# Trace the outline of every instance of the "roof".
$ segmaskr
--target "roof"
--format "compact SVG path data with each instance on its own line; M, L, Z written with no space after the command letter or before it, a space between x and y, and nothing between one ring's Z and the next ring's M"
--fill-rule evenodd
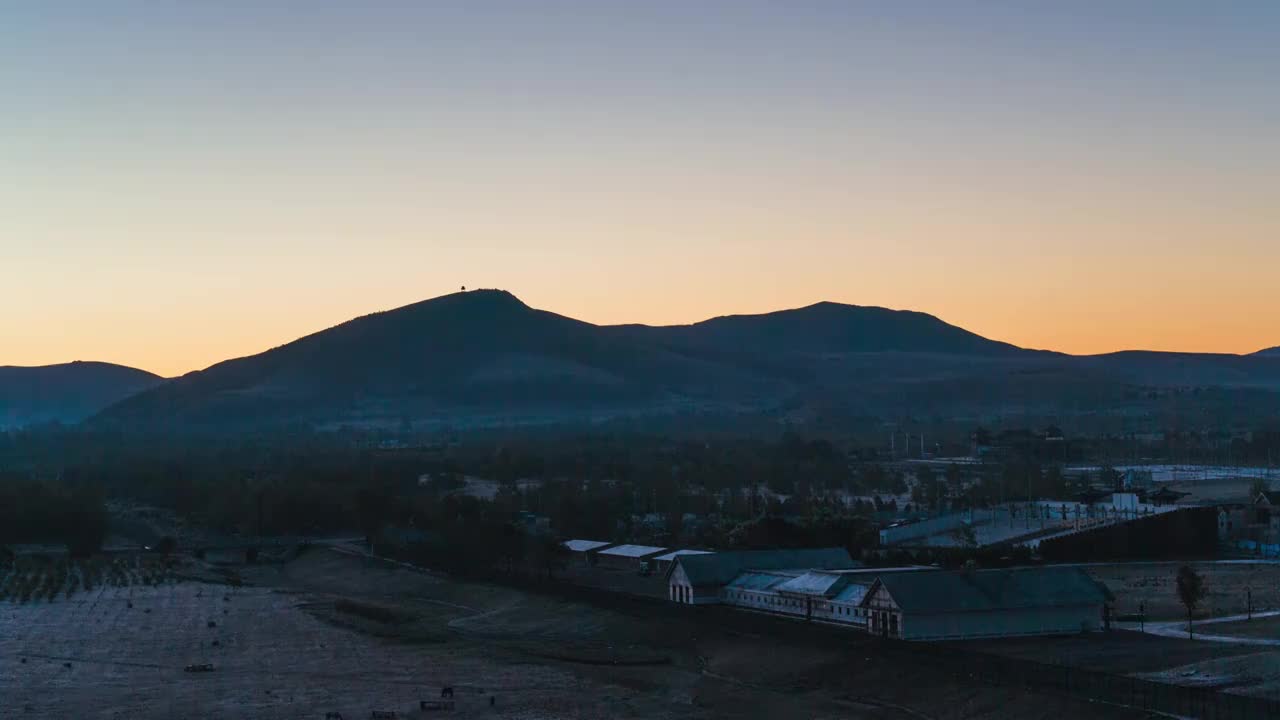
M779 585L775 589L779 592L806 595L820 595L838 602L857 603L881 573L887 573L935 570L926 566L904 566L887 568L866 568L819 570L809 571Z
M576 539L572 539L564 542L564 546L573 552L586 552L599 549L613 544L606 541L600 541Z
M1079 568L1047 567L1010 570L984 570L968 572L918 572L889 573L878 577L872 588L883 586L904 612L929 614L933 613L981 611L1071 606L1085 604L1101 604L1112 598L1107 589Z
M777 586L777 591L796 594L829 597L834 595L848 583L848 578L844 575L819 571L808 571Z
M1280 505L1280 491L1274 491L1266 490L1260 492L1257 498L1255 498L1255 504L1263 504L1263 500L1267 505Z
M762 590L775 589L779 585L789 581L796 577L795 572L777 571L748 571L740 574L729 583L726 587L742 590Z
M717 585L726 585L745 570L764 570L797 569L801 570L851 568L857 566L844 548L818 548L814 549L794 549L722 552L703 555L684 555L677 558L672 568L681 567L691 583L696 586Z
M620 545L599 552L600 555L639 558L664 552L668 549L663 547L636 545Z
M831 602L851 605L859 604L869 589L870 585L857 582L851 582L831 598Z
M660 561L665 561L674 560L676 557L686 555L697 555L712 554L712 551L697 550L689 549L680 549L659 556L653 559Z

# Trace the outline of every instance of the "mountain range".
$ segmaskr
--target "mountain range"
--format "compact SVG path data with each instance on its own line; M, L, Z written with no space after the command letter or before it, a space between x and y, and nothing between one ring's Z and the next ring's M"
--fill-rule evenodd
M21 412L6 409L8 396L0 395L0 416L75 420L101 409L89 422L101 427L246 428L289 423L314 426L432 424L462 426L560 422L661 415L679 418L751 414L779 417L816 412L866 416L912 413L948 417L987 412L1064 414L1132 410L1133 404L1168 389L1209 387L1267 393L1280 391L1280 361L1275 350L1249 356L1137 352L1081 357L1021 348L971 333L927 314L824 302L798 309L755 315L726 316L683 326L599 326L529 307L505 290L456 293L356 319L256 355L227 361L168 381L137 371L120 377L108 393L68 392L82 397L78 410L51 395L46 410L30 398Z

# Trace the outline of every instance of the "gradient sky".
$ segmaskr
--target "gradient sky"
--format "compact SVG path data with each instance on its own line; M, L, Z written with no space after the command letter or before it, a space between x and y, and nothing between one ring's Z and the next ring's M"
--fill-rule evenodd
M0 0L0 365L105 359L172 375L270 347L352 317L468 287L505 287L532 305L595 322L675 323L830 300L923 310L992 338L1081 354L1133 348L1250 353L1280 339L1280 1L1148 2L785 1L503 2Z

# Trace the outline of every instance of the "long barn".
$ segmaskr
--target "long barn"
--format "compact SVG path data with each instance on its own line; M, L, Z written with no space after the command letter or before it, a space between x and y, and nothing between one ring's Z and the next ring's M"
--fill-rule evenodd
M1033 635L1069 634L1099 630L1104 626L1107 603L1111 600L1110 592L1079 568L1046 567L1010 570L981 570L958 572L892 573L879 576L861 601L860 608L867 619L867 631L885 637L909 640L936 640Z
M845 569L858 567L844 548L819 548L720 552L712 554L677 556L667 575L669 600L684 604L716 604L722 602L722 593L727 585L745 571L790 569L797 570L797 575L813 569Z

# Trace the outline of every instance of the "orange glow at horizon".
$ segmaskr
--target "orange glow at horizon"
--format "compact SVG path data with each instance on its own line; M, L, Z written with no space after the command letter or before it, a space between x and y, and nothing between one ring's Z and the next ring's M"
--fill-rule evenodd
M1280 137L1280 3L1234 6L1093 2L1047 5L960 3L764 3L751 0L615 4L553 0L560 13L527 2L318 4L292 0L233 8L218 3L69 2L76 10L16 9L0 33L0 366L102 359L172 376L265 350L349 319L470 287L506 288L533 307L596 323L686 324L725 314L770 312L825 300L922 311L991 339L1079 355L1135 349L1245 354L1280 344Z

